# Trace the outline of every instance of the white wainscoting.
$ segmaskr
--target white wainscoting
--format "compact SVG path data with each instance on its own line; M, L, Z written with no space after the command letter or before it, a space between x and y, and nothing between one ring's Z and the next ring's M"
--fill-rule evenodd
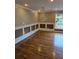
M27 38L33 34L40 30L45 31L54 31L54 29L49 29L47 28L47 24L51 24L55 25L52 23L35 23L33 24L25 25L20 27L16 27L15 30L22 29L23 29L23 35L19 37L18 36L15 40L15 44L16 44L25 39L26 38ZM30 29L31 31L25 34L24 29L25 28L27 27L30 27ZM31 26L35 25L38 24L38 29L34 28L36 29L32 31L31 29ZM40 28L40 24L45 24L45 28Z
M55 23L43 22L41 23L39 23L39 30L46 31L54 31L54 28L53 29L49 29L47 28L47 24L53 24L54 27L54 24ZM40 28L40 24L45 24L45 28Z
M36 29L36 30L30 32L21 36L17 38L16 37L15 44L16 44L25 39L26 38L27 38L38 31L40 29Z

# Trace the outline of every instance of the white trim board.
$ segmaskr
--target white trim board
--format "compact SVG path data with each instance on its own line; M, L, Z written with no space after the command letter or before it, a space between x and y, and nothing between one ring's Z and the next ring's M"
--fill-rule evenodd
M45 31L54 31L54 29L49 29L45 28L41 28L38 30Z
M15 27L15 31L16 30L27 27L38 24L40 23L34 23L32 24L25 25L23 26Z
M58 32L57 33L59 32L62 33L64 31L55 31L54 29L54 32Z

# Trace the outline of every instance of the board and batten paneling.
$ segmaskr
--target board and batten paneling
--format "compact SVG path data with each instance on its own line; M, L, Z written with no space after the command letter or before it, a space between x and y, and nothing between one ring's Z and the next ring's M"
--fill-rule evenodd
M30 27L25 27L24 30L25 34L30 32Z
M54 28L53 24L47 24L47 28L49 29L53 29Z
M23 29L17 29L19 30L15 30L15 38L20 37L22 34L23 36Z
M34 24L33 26L32 24L31 29L31 30L35 30L36 29Z
M40 24L40 28L45 28L45 24Z

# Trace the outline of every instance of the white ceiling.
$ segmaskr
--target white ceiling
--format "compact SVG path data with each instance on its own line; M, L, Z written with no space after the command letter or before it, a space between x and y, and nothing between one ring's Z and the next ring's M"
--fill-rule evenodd
M25 3L28 4L28 7L34 10L35 10L43 9L47 11L58 10L63 10L63 0L55 0L52 2L49 0L15 0L16 4L19 4L24 6Z

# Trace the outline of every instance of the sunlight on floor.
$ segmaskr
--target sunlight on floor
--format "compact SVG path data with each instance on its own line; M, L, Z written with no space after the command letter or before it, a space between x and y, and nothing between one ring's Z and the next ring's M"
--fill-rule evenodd
M63 48L63 34L59 34L57 32L54 36L54 46L56 47Z

